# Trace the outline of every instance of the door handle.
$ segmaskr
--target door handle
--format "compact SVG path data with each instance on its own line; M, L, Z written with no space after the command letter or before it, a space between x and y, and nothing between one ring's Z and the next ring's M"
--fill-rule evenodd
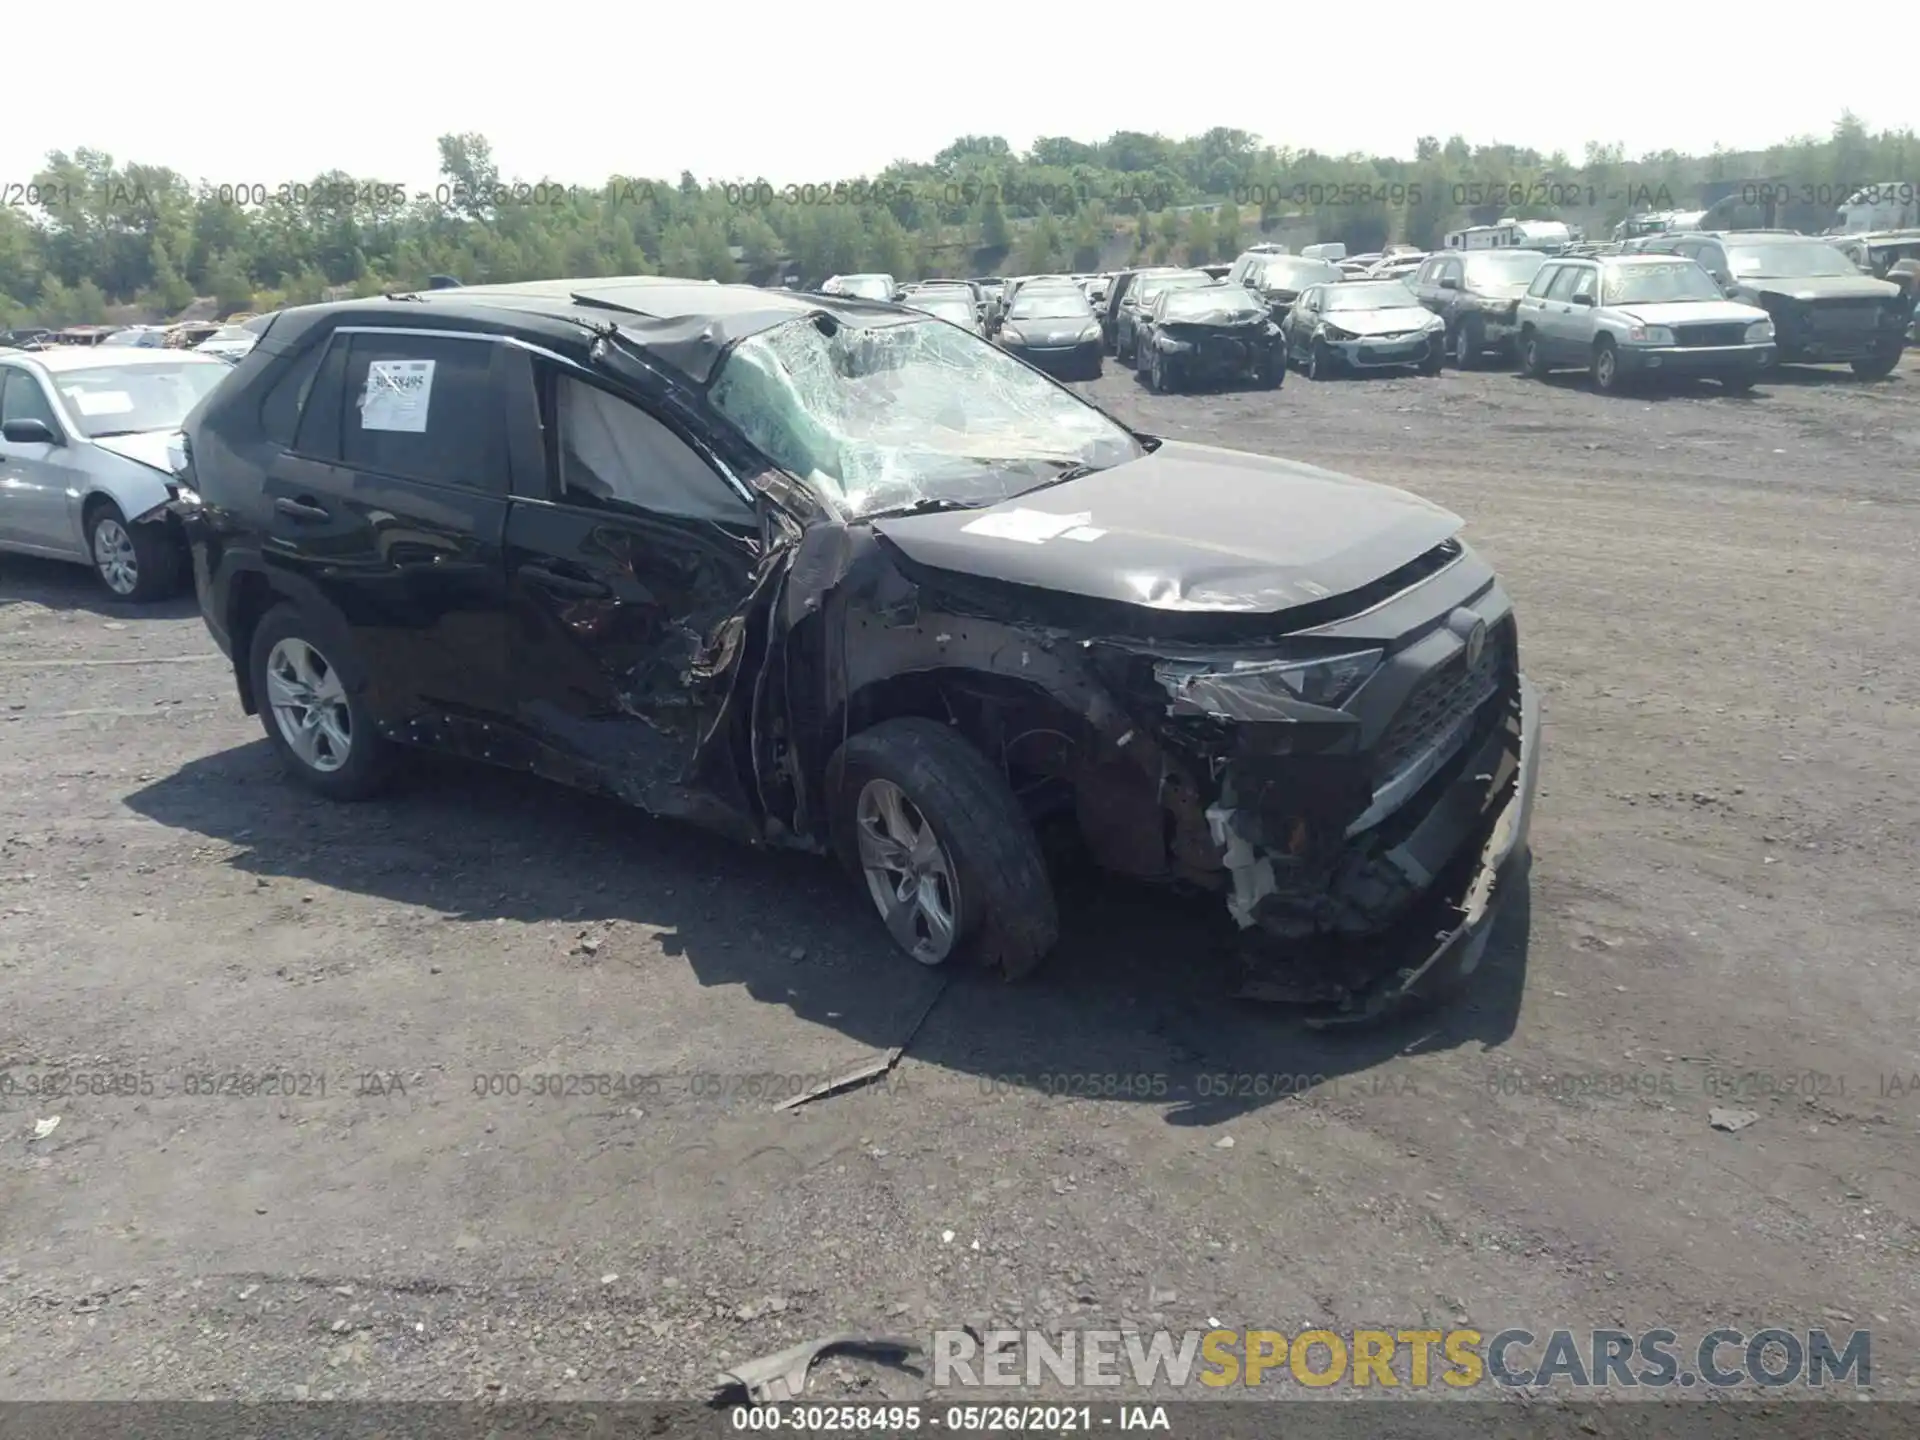
M602 582L563 573L543 565L530 564L522 566L520 574L525 578L558 594L584 598L603 598L611 594L610 588Z
M277 498L276 499L275 508L277 512L297 519L308 520L325 520L329 518L329 511L304 499Z

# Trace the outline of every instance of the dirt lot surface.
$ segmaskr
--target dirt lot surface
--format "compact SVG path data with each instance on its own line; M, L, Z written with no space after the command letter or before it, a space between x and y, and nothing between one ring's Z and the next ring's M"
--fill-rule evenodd
M1707 385L1666 397L1599 398L1578 378L1535 383L1502 372L1286 385L1281 394L1152 397L1115 369L1089 390L1129 422L1175 437L1285 454L1417 490L1458 510L1517 598L1525 667L1545 690L1545 763L1530 882L1505 913L1492 967L1466 1004L1377 1034L1314 1034L1283 1011L1223 999L1214 910L1116 886L1066 895L1061 951L1022 986L924 972L891 953L863 898L818 860L756 853L514 776L426 762L393 799L337 808L286 787L189 601L141 612L104 601L85 572L0 556L0 1109L0 1397L658 1397L703 1394L715 1369L838 1328L927 1336L936 1325L1603 1327L1873 1328L1875 1393L1920 1399L1920 1066L1915 867L1920 848L1920 364L1881 384L1807 371L1734 399ZM903 1040L933 1002L890 1082L776 1114L771 1102ZM920 1397L926 1381L856 1360L816 1368L811 1394ZM267 1072L292 1094L194 1092ZM1736 1133L1709 1124L1714 1106L1758 1114ZM100 1075L132 1077L130 1094L81 1093ZM604 1077L536 1097L536 1076Z

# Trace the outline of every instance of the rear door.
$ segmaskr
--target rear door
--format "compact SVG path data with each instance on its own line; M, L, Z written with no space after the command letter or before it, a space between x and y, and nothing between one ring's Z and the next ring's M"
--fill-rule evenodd
M334 333L305 399L292 446L270 464L265 485L268 533L264 559L286 577L288 589L340 625L365 670L373 710L383 721L417 727L410 738L454 748L480 744L501 708L505 658L505 574L501 550L511 483L502 415L504 340L488 335L379 327L341 328Z
M512 426L537 434L532 480L518 480L507 523L506 564L511 617L509 651L518 724L541 738L539 768L570 783L599 784L654 811L682 809L670 797L725 696L709 678L745 638L728 622L748 597L761 548L757 504L696 439L628 395L564 366L536 359L514 383Z

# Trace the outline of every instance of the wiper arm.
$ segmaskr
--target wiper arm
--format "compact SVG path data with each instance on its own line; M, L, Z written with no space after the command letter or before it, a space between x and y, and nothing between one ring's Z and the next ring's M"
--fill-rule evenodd
M982 504L991 502L964 502L948 498L924 497L906 505L890 507L868 512L862 517L867 519L904 516L980 508Z

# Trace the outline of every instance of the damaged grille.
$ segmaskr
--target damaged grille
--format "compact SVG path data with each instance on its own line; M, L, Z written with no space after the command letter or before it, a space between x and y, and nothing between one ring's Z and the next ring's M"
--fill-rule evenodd
M1415 689L1381 741L1375 759L1376 790L1387 790L1452 731L1458 731L1460 741L1466 738L1465 722L1498 691L1512 664L1513 641L1511 623L1504 623L1490 630L1478 664L1469 669L1463 652L1425 677Z
M1684 347L1711 347L1739 345L1743 343L1747 326L1743 321L1730 323L1695 324L1678 327L1677 335L1678 343Z

